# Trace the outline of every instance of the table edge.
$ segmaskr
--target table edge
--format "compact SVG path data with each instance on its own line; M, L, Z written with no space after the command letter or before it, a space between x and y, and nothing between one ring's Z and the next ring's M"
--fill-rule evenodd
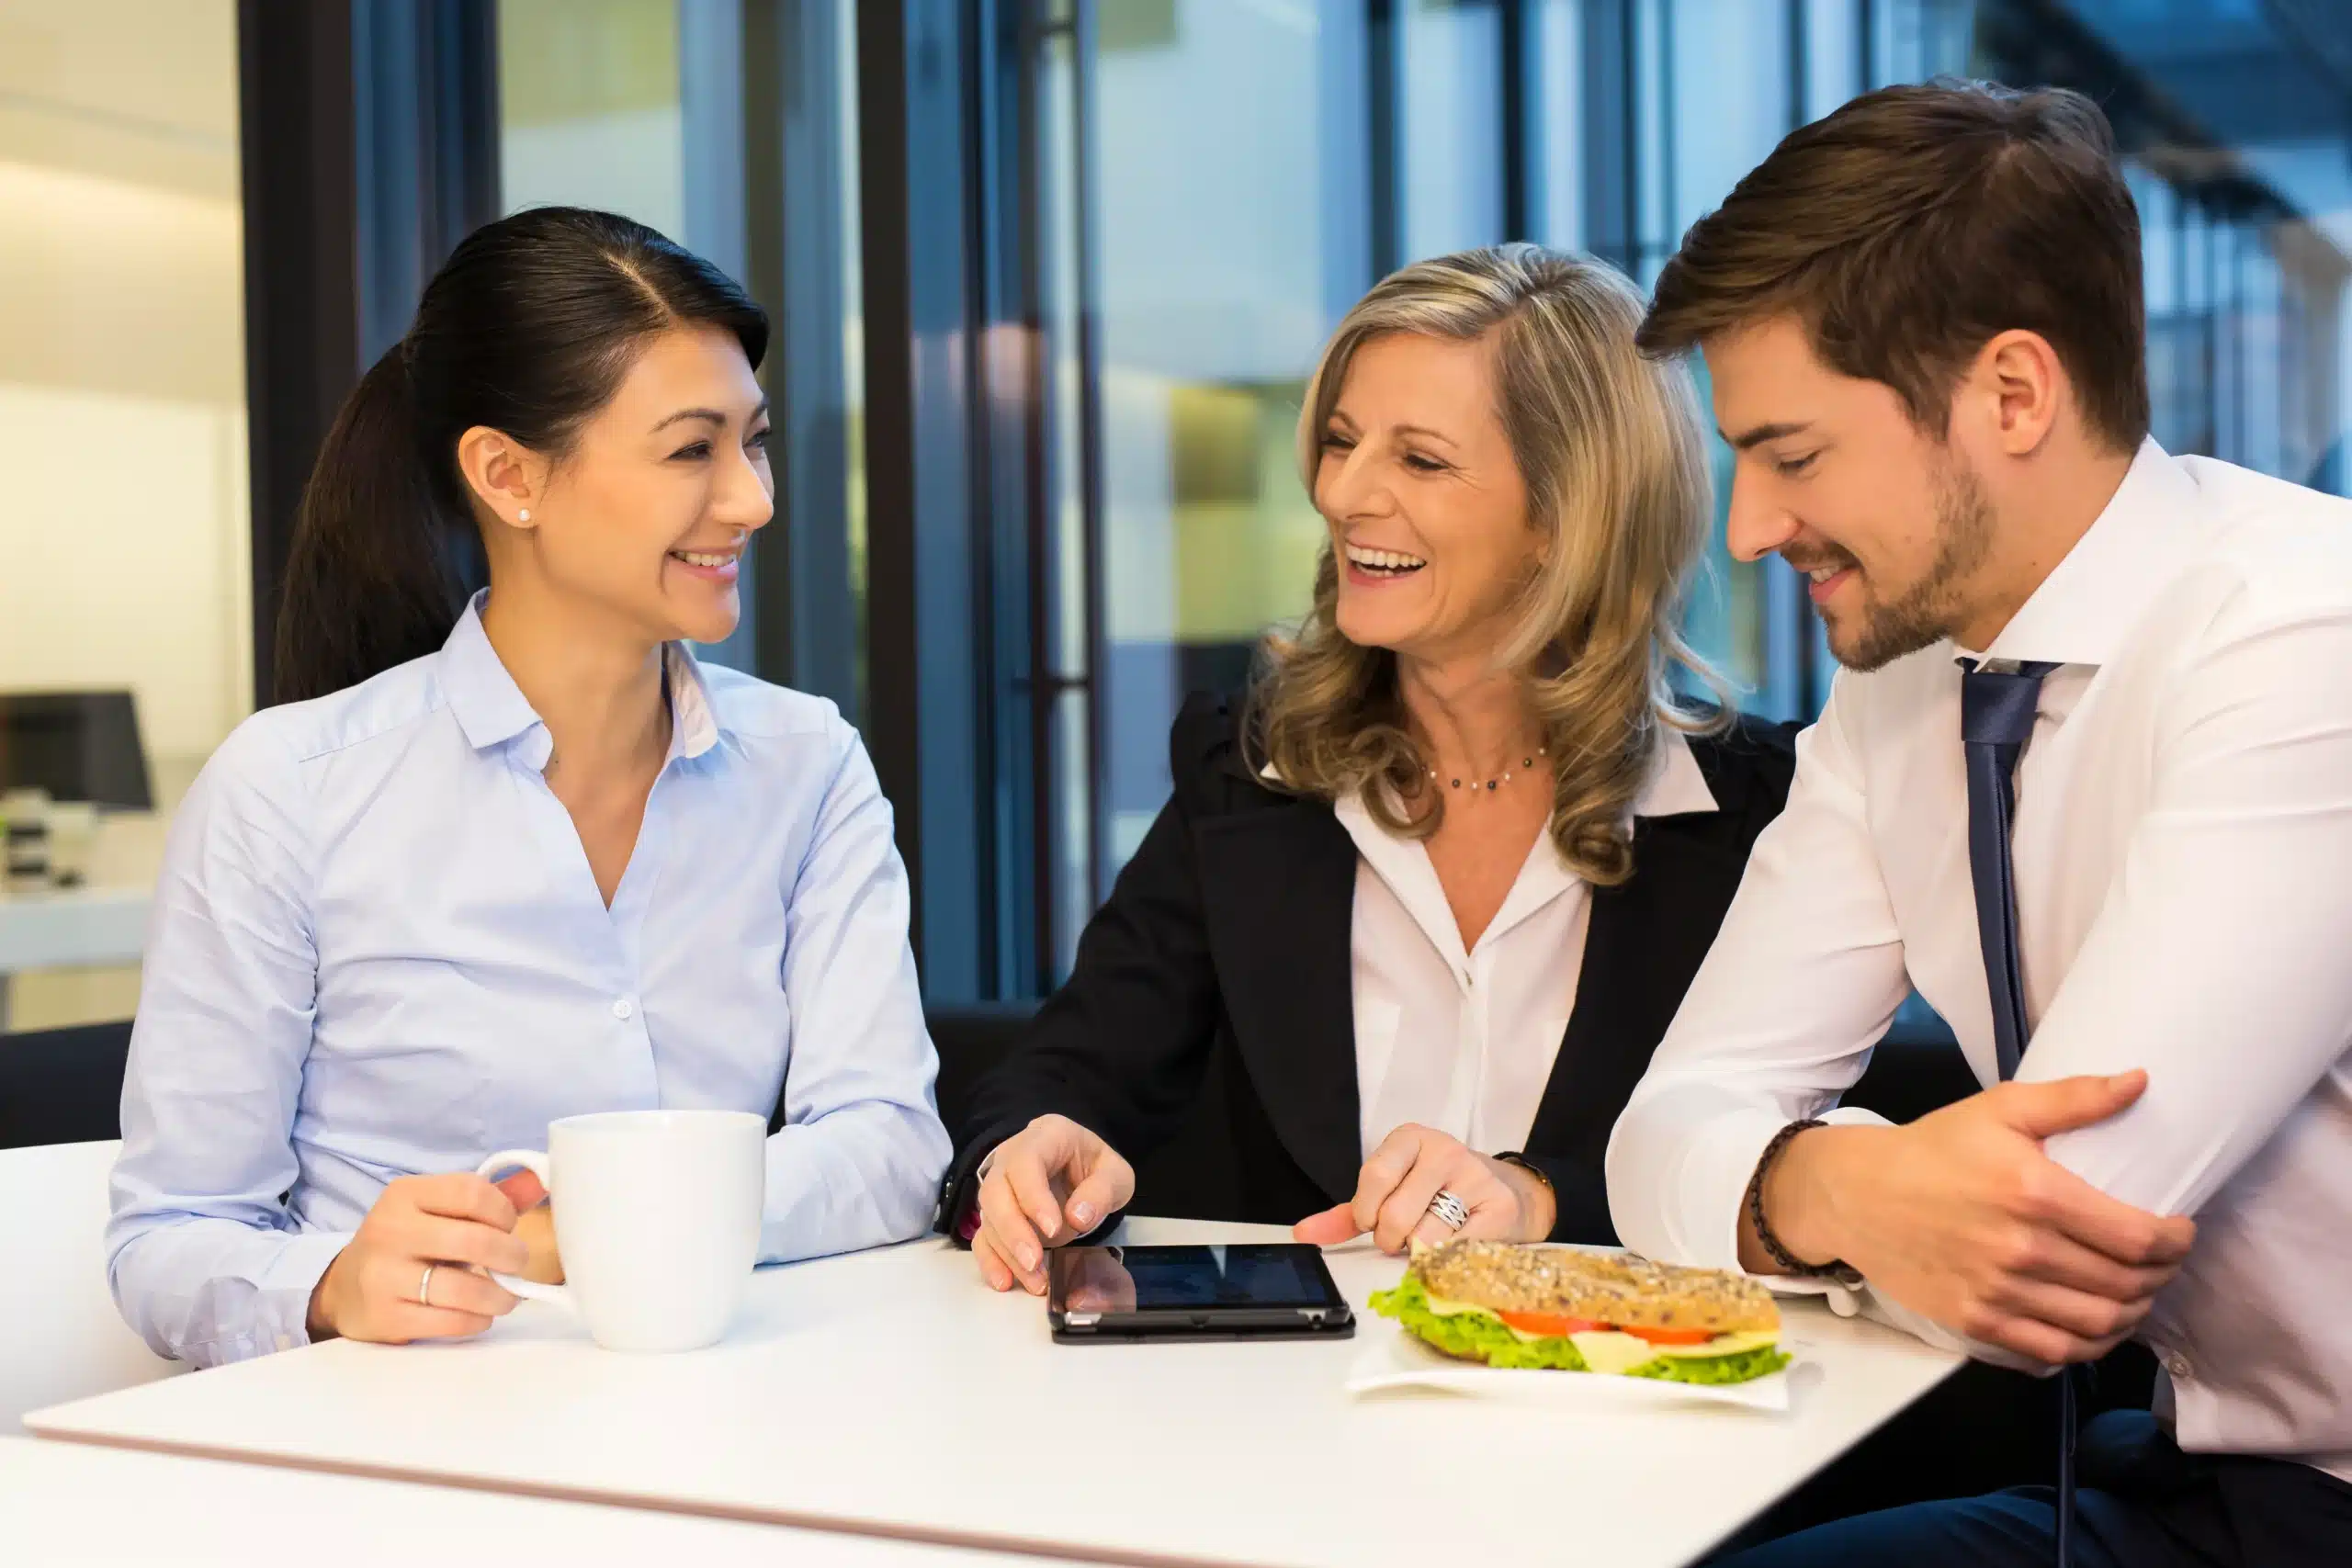
M69 1431L26 1428L34 1441L140 1452L422 1486L632 1509L636 1511L793 1528L815 1532L862 1537L1121 1568L1284 1568L1284 1564L1259 1560L1195 1557L1118 1550L1083 1550L1069 1543L1001 1533L978 1533L910 1526L895 1528L866 1519L721 1504L699 1504L656 1495L572 1487L551 1483L499 1482L459 1475L153 1440L142 1440Z

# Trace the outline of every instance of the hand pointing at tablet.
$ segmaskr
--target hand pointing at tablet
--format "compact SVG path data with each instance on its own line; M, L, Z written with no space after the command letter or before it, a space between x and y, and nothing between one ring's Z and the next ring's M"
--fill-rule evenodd
M1066 1116L1048 1114L1038 1117L989 1156L978 1197L979 1228L972 1238L972 1253L985 1279L996 1291L1009 1290L1016 1281L1034 1295L1045 1293L1045 1250L1084 1236L1132 1199L1136 1179L1131 1165L1101 1137Z
M1432 1247L1457 1235L1493 1240L1538 1241L1550 1236L1556 1207L1550 1187L1525 1168L1478 1154L1447 1134L1409 1122L1395 1129L1363 1163L1353 1200L1303 1219L1293 1228L1295 1239L1329 1247L1370 1231L1383 1251L1401 1253L1415 1237ZM1458 1230L1430 1209L1441 1191L1452 1193L1468 1213Z

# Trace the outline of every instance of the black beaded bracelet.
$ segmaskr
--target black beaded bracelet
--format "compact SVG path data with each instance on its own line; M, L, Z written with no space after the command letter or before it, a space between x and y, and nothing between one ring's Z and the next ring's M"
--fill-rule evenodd
M1815 1266L1798 1259L1779 1239L1765 1218L1762 1190L1770 1168L1797 1134L1826 1123L1809 1119L1792 1122L1781 1129L1767 1145L1758 1161L1746 1195L1747 1211L1761 1247L1782 1271L1793 1275L1816 1278L1846 1275L1850 1271L1841 1260Z

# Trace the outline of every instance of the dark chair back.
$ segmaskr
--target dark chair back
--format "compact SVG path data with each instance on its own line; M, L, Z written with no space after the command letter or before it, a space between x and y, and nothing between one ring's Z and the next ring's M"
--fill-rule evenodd
M1222 1065L1213 1062L1206 1081L1168 1142L1138 1162L1135 1211L1160 1217L1232 1219L1238 1211L1239 1199L1231 1153ZM963 1134L978 1081L1018 1046L1038 1005L1033 1000L934 1006L927 1009L927 1021L940 1061L936 1095L939 1111L952 1136Z
M0 1034L0 1149L107 1140L119 1138L119 1105L132 1024L123 1021L58 1030Z
M926 1021L940 1061L935 1094L939 1112L951 1135L961 1135L978 1080L1009 1055L1024 1032L1038 1005L1033 1000L937 1004L926 1008Z

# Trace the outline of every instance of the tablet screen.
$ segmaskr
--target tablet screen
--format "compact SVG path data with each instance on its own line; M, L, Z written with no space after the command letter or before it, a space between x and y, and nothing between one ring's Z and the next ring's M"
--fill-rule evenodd
M1205 1307L1329 1308L1343 1304L1315 1247L1302 1244L1242 1244L1225 1246L1151 1246L1066 1249L1056 1255L1055 1298L1069 1297L1069 1305L1143 1312Z

